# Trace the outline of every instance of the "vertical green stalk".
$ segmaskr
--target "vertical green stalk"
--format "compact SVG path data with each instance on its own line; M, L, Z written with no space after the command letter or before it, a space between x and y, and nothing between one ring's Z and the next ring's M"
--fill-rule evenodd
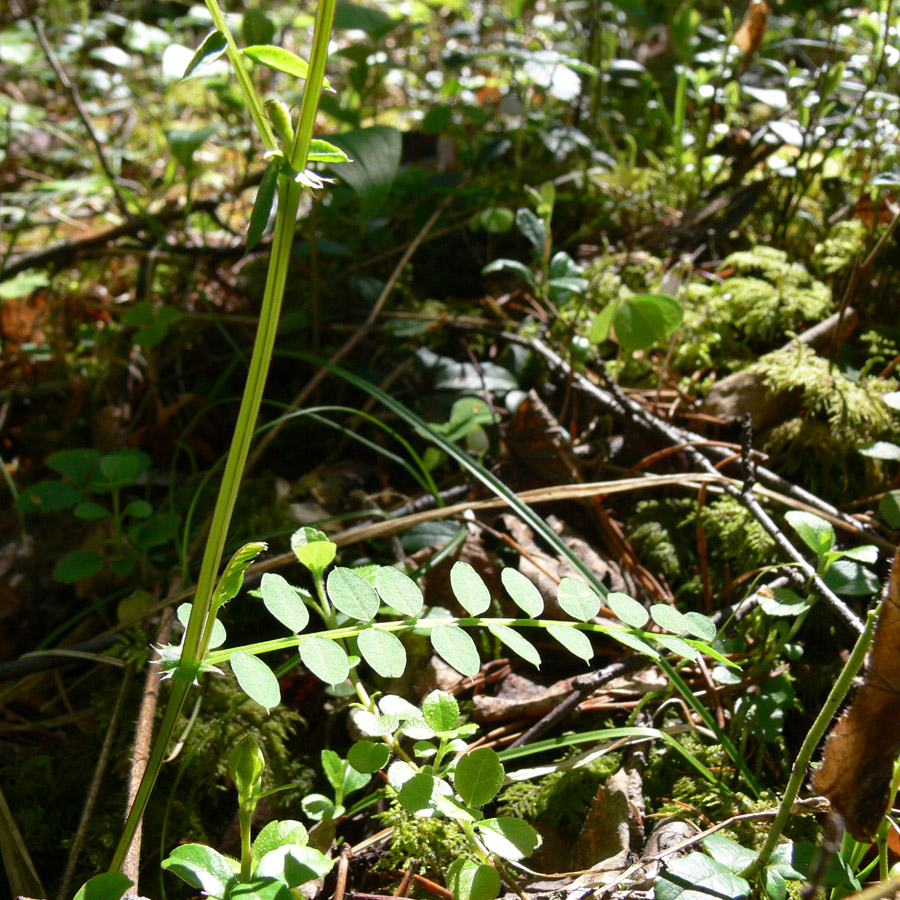
M110 864L110 871L118 870L126 856L155 782L178 717L190 687L199 673L208 640L203 632L210 614L214 583L223 554L229 527L261 403L276 335L291 254L296 219L303 187L291 179L281 175L278 190L279 202L267 279L258 328L245 387L214 511L195 591L191 613L183 640L181 664L175 673L173 689L143 777ZM305 170L323 83L336 0L321 0L318 8L307 80L290 163L295 172ZM226 37L229 57L261 138L267 149L274 148L275 142L257 94L220 8L215 0L206 0L216 27Z
M787 823L794 802L806 777L813 754L850 688L853 680L864 661L874 635L877 616L882 604L878 605L868 613L865 626L826 701L810 729L796 757L789 780L776 815L763 846L755 860L738 874L742 877L750 879L766 866L777 846L784 828Z

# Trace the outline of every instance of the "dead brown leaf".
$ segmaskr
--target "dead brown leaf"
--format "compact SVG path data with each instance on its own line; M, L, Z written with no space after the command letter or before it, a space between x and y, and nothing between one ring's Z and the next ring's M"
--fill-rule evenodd
M826 741L823 762L813 779L814 789L829 799L834 810L842 816L850 835L862 842L871 842L892 800L889 789L895 760L900 753L900 593L900 550L897 551L891 575L888 594L882 606L870 655L866 678L850 709L841 715Z
M748 55L754 54L760 46L767 27L768 18L771 10L767 3L762 0L751 0L751 3L733 39L733 43Z

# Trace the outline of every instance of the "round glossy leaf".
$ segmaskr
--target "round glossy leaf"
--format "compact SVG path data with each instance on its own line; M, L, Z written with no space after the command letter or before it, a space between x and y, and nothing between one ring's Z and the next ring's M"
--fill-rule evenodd
M547 630L550 635L571 653L586 661L590 661L594 654L589 638L581 631L572 627L553 623L547 625Z
M370 628L363 631L358 635L357 642L359 651L363 658L377 674L385 678L397 678L402 676L405 671L407 658L405 649L401 641L391 632Z
M490 592L483 580L471 565L463 561L458 561L451 567L450 578L451 586L456 599L471 616L478 616L485 612L490 606Z
M478 807L484 805L494 798L500 789L505 775L505 771L497 753L491 748L483 747L476 749L462 757L457 764L454 776L455 787L459 795L469 807Z
M121 872L104 872L89 879L75 894L74 900L119 900L127 891L132 884L131 880Z
M46 458L46 463L49 468L67 478L77 485L83 485L98 463L101 456L99 451L92 449L74 449L55 452Z
M372 586L351 569L343 567L337 567L330 572L327 581L328 597L337 609L349 616L363 622L369 621L378 613L379 603L378 596Z
M430 637L433 648L442 659L463 675L473 677L477 674L480 668L480 661L477 649L471 637L459 627L454 625L437 625L432 629Z
M467 859L455 859L449 867L447 873L447 883L454 900L494 900L500 892L501 885L500 876L494 867L484 864L479 864Z
M423 595L417 584L409 577L394 567L384 566L377 569L375 576L375 587L383 602L396 611L407 616L414 617L418 616L423 606Z
M351 746L347 758L350 766L358 772L365 774L372 774L385 766L391 753L385 744L368 741L359 741Z
M313 635L300 642L299 651L302 661L306 668L322 681L332 685L339 684L346 680L349 674L349 661L343 648L331 640Z
M543 598L536 586L525 576L512 567L506 567L501 572L501 580L505 589L516 605L525 612L529 618L536 618L542 614L544 607Z
M626 298L620 304L614 316L616 338L623 347L632 351L645 349L668 337L678 328L683 318L683 309L678 300L671 296L660 294L641 294Z
M456 699L448 693L440 690L435 690L426 696L422 703L422 716L429 727L438 734L454 731L459 727L459 708Z
M487 629L493 634L505 645L515 653L539 669L542 661L539 654L533 644L512 628L501 624L490 624Z
M309 613L305 604L296 590L280 575L273 573L267 573L262 576L261 585L261 591L264 604L269 612L290 631L296 634L302 632L309 622Z
M621 622L635 628L643 628L649 619L649 613L642 605L624 593L612 592L606 598L606 603Z
M227 858L210 847L199 844L186 844L175 848L166 860L162 860L161 867L175 873L193 887L198 888L211 897L223 898L229 886L238 880L232 870Z
M435 780L433 775L425 771L419 771L403 784L398 793L398 800L405 810L411 813L416 813L430 808L432 795L434 790Z
M102 568L104 563L104 558L96 552L82 549L74 551L62 557L54 566L52 576L54 580L66 583L71 583L92 576Z
M230 657L230 664L241 688L247 695L261 706L268 710L279 704L281 699L279 683L275 675L266 663L255 656L242 650L238 650Z
M35 483L20 493L17 499L17 507L24 512L36 511L43 512L51 512L69 508L75 506L82 498L82 490L76 486L60 481L48 480Z
M505 816L485 819L477 823L475 827L488 850L506 859L517 861L529 857L543 843L540 835L531 825L519 818Z
M252 845L253 859L257 861L263 858L265 854L279 846L292 845L305 846L308 840L307 830L303 824L295 820L276 820L266 824L258 834Z
M587 621L597 615L601 606L601 601L597 594L584 582L579 579L571 577L564 577L560 583L557 594L557 600L561 608L570 616L581 621Z

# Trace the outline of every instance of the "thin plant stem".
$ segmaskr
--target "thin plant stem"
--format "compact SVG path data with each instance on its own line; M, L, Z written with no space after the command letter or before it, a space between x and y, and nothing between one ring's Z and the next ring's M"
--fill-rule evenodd
M874 635L877 618L881 604L868 612L864 628L827 699L810 729L796 757L789 780L776 815L763 846L755 860L738 874L749 879L758 874L767 864L778 844L794 803L806 777L813 754L850 688L853 680L864 661Z

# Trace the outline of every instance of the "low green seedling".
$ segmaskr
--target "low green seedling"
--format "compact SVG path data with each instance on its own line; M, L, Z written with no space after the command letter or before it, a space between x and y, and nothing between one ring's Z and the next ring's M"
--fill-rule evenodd
M72 449L51 454L46 461L48 467L59 474L60 478L39 481L22 492L16 500L20 511L45 513L70 510L75 517L99 525L92 531L100 536L90 543L61 557L54 566L53 577L58 581L71 583L93 576L105 567L119 577L128 577L138 562L146 565L150 552L174 539L180 516L171 512L155 512L152 504L145 499L133 496L132 492L148 474L152 460L147 454L137 449L125 449L103 454L94 449Z
M889 441L880 440L864 445L858 449L861 454L870 458L892 461L900 461L900 445ZM879 501L879 512L886 523L893 528L900 528L900 491L892 490L885 493ZM884 395L883 400L892 410L900 411L900 392L892 392Z

